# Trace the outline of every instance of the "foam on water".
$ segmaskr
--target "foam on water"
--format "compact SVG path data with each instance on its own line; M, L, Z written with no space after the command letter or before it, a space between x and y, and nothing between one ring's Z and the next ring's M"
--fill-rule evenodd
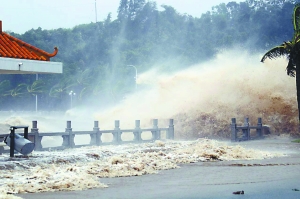
M166 141L168 142L157 141L153 143L137 144L132 144L117 146L83 147L85 148L69 149L64 151L46 152L34 152L27 158L16 158L9 160L8 154L0 156L0 180L0 197L5 198L7 194L44 192L53 191L64 191L81 190L99 187L107 187L107 185L101 183L101 178L110 177L134 176L157 173L160 170L178 168L180 163L190 163L202 161L239 160L261 159L279 157L285 154L279 153L246 149L240 146L231 146L226 143L207 139L200 139L196 141Z

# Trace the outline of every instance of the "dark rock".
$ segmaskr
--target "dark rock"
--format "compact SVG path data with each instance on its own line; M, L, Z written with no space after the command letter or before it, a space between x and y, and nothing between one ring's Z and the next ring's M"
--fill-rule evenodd
M232 193L234 194L244 194L244 193L243 189L242 191L238 191Z

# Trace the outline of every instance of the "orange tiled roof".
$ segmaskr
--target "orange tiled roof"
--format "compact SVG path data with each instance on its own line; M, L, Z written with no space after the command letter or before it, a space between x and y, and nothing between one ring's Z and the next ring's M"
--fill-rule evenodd
M8 34L4 32L2 32L2 21L0 21L0 57L12 58L25 59L35 60L46 61L50 61L50 58L55 56L58 52L58 48L56 47L54 48L54 52L52 53L48 53L27 43Z

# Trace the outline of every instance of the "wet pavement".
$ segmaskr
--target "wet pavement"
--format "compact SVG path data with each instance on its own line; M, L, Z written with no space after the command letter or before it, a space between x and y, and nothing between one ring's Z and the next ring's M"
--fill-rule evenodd
M108 185L108 188L94 189L82 191L24 194L18 195L23 198L30 199L40 198L47 199L59 198L70 199L95 198L111 199L158 198L167 199L212 198L228 199L235 198L260 198L283 198L296 199L300 198L300 180L300 144L295 143L291 143L289 139L271 139L269 140L263 140L238 143L233 143L233 145L240 145L247 148L251 148L283 152L287 154L285 157L261 160L208 162L203 162L181 165L181 168L171 170L159 171L158 174L133 177L111 178L101 178L100 181ZM245 191L244 195L236 195L232 193L241 190Z

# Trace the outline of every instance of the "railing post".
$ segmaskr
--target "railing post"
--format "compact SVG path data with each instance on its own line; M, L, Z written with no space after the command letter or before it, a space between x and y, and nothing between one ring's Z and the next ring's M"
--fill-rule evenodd
M28 140L28 127L25 127L24 130L24 138Z
M62 135L63 141L62 146L64 147L68 147L69 145L69 135Z
M115 127L113 133L113 142L116 143L120 143L122 141L121 138L120 126L120 122L119 120L115 120Z
M256 128L257 132L257 135L260 139L262 136L262 118L258 118L257 129Z
M0 146L0 154L1 156L4 152L4 147L2 146Z
M169 121L169 126L168 130L167 139L174 139L174 121L175 120L171 119Z
M140 124L140 120L135 120L135 128L133 134L134 132L134 141L139 142L141 141L141 137Z
M69 136L68 142L69 140L68 145L69 147L73 148L75 146L74 139L75 135L73 134L71 125L71 121L67 121L67 126L65 130L65 132L68 132L69 133L68 138Z
M10 130L11 131L9 137L10 135L10 157L14 157L15 143L15 130L12 126Z
M232 121L231 126L231 140L232 142L236 142L237 140L237 131L236 126L237 126L236 122L236 118L232 118L231 121Z
M249 118L245 118L244 123L244 125L242 126L247 127L243 129L243 136L246 140L250 140L250 130L249 126L250 126L249 122Z
M94 121L93 134L90 134L91 139L90 144L91 145L97 145L97 146L101 145L102 141L101 140L101 134L103 133L100 133L99 125L98 121Z
M152 140L156 140L160 139L160 137L158 127L158 119L153 119L153 131L151 131L152 133Z
M91 146L96 145L96 139L95 124L95 120L94 123L93 132L89 134L90 136L90 144Z
M69 135L62 135L63 141L62 146L65 147L69 147L69 138L70 140ZM66 127L65 132L68 132Z
M39 129L37 127L37 121L32 121L32 124L31 133L34 134L34 139L33 141L35 145L35 151L39 151L43 149L41 148L43 148L41 142L42 138L43 137L39 135Z

